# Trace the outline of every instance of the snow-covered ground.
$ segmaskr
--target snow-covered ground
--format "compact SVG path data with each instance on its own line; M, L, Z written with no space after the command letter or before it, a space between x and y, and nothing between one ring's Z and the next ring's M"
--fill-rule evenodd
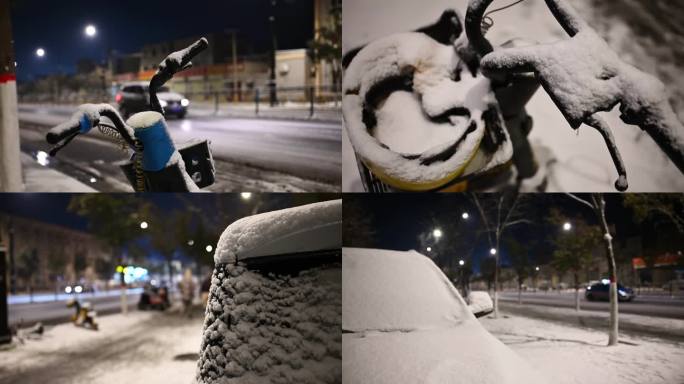
M486 329L516 352L546 376L547 382L559 384L632 384L684 383L684 344L665 342L658 339L639 338L620 336L621 343L614 347L607 347L607 333L598 331L562 325L551 322L504 314L497 319L490 317L479 319Z
M666 83L668 94L680 117L684 119L684 79L681 65L683 33L678 25L668 19L678 17L682 12L682 6L663 1L644 2L637 0L624 0L605 2L593 0L568 0L624 60L658 77ZM534 118L534 127L529 138L535 150L538 160L549 167L549 183L547 191L597 191L614 192L613 183L617 177L610 155L599 133L591 128L583 127L577 132L573 131L545 92L540 89L528 105L528 113ZM435 0L427 3L408 0L378 0L370 2L361 0L347 0L343 9L343 52L348 51L389 34L408 31L434 23L446 8L456 8L463 16L468 0ZM620 121L618 110L601 114L611 127L626 166L630 192L679 192L684 190L684 177L650 138L637 127L626 125ZM525 0L521 4L493 15L494 23L486 37L496 46L516 37L535 42L552 42L567 37L549 11L543 0ZM343 134L343 191L362 191L352 147L345 130ZM509 4L504 1L495 1L490 8Z
M141 383L187 384L193 382L200 342L202 324L200 315L190 319L175 313L143 312L134 311L126 315L111 315L98 318L99 332L76 327L69 323L47 328L41 340L29 340L8 350L0 350L0 383L70 383L74 384Z

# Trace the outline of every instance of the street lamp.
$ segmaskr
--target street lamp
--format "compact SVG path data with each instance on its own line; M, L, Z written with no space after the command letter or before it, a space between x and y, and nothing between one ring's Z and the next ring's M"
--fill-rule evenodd
M193 241L192 239L188 241L187 244L189 246L193 246L194 244L194 239Z
M535 271L537 271L537 273L540 269L540 268L538 265L536 268L535 266Z
M85 35L90 38L94 37L97 33L97 30L95 26L91 24L90 24L86 26L84 30Z
M462 219L466 220L470 217L469 216L468 212L463 212L461 216L462 216Z
M35 52L36 56L40 58L44 57L46 52L45 51L43 48L37 48Z
M432 250L432 248L428 246L427 248L427 252L431 252Z
M572 224L569 222L565 222L563 225L563 230L566 231L570 231L572 228Z
M442 233L441 229L434 229L433 232L433 236L438 239L442 237L443 233Z
M140 228L143 229L147 229L148 227L148 223L144 221L140 223Z
M242 192L240 195L243 200L249 200L251 198L252 194L251 192Z
M460 261L459 259L459 264L460 266L464 266L465 262L462 258Z
M491 248L490 250L490 254L492 255L496 255L497 254L497 250L495 248Z
M205 249L206 249L207 253L208 253L212 252L213 248L211 245L207 245Z

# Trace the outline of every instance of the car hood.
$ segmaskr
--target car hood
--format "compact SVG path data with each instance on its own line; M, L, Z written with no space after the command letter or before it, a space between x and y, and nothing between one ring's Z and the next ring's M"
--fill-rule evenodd
M343 334L343 383L402 384L452 384L467 383L490 384L524 383L528 384L545 382L524 360L484 329L477 321L466 320L452 328L446 329L407 331L348 333Z
M183 97L181 94L174 92L161 92L157 93L157 95L160 100L169 101L179 101L183 99Z

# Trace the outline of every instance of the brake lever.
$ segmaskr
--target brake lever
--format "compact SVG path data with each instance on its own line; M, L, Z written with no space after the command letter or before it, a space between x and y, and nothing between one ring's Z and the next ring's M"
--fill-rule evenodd
M62 141L54 146L50 149L49 154L52 157L56 156L57 153L67 145L77 136L81 133L80 132L76 132L68 136Z

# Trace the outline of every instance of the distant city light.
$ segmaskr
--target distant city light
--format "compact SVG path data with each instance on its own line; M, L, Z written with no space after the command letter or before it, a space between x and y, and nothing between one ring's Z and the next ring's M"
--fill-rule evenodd
M43 48L38 48L35 53L39 57L44 57L46 52L45 51Z
M190 240L187 242L188 246L193 246L194 244L194 240Z
M459 259L459 265L462 266L465 264L465 261L461 259L460 261Z
M490 254L492 255L496 255L497 254L497 250L495 248L491 248L490 250Z
M537 266L536 268L535 266L535 271L539 271L540 269L541 268Z
M431 247L427 247L427 252L431 252L432 250L432 248Z
M96 35L97 31L95 26L91 25L87 25L84 30L85 34L89 37L93 37Z
M251 192L242 192L241 194L241 198L244 200L249 200L251 198L252 194Z
M148 223L144 221L140 223L140 228L143 229L147 229L148 227Z
M439 229L434 229L433 232L433 236L436 238L441 238L442 236L442 231Z
M467 220L469 218L469 214L467 212L463 212L462 214L462 218L465 220Z
M566 231L568 231L572 229L572 224L569 222L565 222L563 225L563 229Z

